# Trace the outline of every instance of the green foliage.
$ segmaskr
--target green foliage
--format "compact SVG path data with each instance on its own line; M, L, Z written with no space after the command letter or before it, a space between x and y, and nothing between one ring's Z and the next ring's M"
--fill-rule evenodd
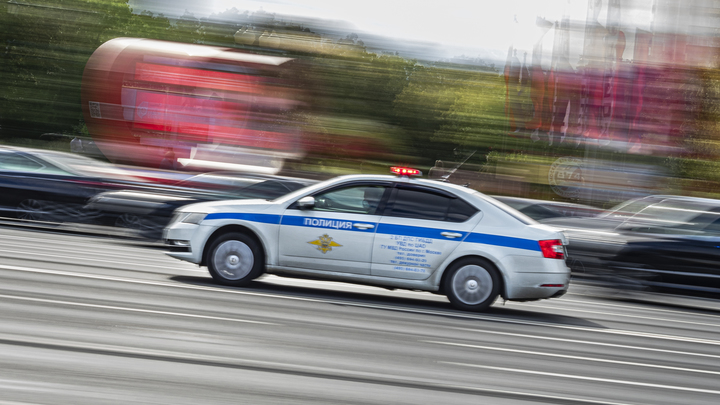
M87 60L98 46L110 39L122 36L132 36L193 42L202 34L197 31L189 31L190 24L173 27L167 18L146 13L139 15L132 14L126 0L35 0L31 2L19 1L0 5L0 51L3 62L0 66L0 126L3 130L2 136L37 136L45 132L60 132L67 131L81 120L80 93L82 74Z
M399 124L408 131L411 142L415 146L416 152L428 162L451 155L454 149L484 151L502 145L506 124L504 113L504 85L500 77L495 73L463 70L446 67L419 67L410 78L409 83L397 97L395 103L395 111Z
M492 74L471 72L459 80L455 94L456 99L451 108L443 114L443 126L434 134L433 141L450 143L465 149L489 149L500 146L506 133L506 121L504 111L504 82L499 76Z
M310 28L278 21L270 13L239 13L235 8L200 20L188 13L174 20L147 12L133 14L126 0L33 0L32 4L18 0L18 4L0 8L0 39L3 62L0 69L0 133L3 138L29 136L37 138L44 132L80 134L87 131L82 122L80 103L80 88L85 63L98 46L113 38L127 36L243 48L250 52L278 54L297 58L294 81L306 95L303 100L310 108L298 116L308 132L315 134L327 144L319 153L326 159L341 159L352 150L367 159L410 162L427 165L439 158L445 158L457 148L466 150L489 149L500 144L505 125L503 110L503 83L496 73L462 70L453 65L425 66L396 55L370 53L356 34L337 39L313 33ZM295 38L295 47L270 48L260 45L259 33L276 32L284 38ZM237 31L251 27L258 35L252 44L236 45L234 38Z

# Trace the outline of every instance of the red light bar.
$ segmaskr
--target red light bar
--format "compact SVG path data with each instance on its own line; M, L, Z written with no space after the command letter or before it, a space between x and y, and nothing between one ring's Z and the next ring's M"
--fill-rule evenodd
M393 173L403 176L419 176L423 174L420 170L406 167L391 167L390 170Z
M545 258L558 259L564 259L564 249L561 240L540 240L538 242L542 253Z

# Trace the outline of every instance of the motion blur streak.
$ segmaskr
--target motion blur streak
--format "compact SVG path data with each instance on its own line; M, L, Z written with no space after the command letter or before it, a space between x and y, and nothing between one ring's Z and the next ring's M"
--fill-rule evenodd
M319 0L247 1L147 0L11 0L0 3L0 346L2 403L122 403L225 404L230 403L477 404L571 403L686 405L717 403L720 289L720 0L569 0L443 1L430 7L405 0L323 3ZM503 303L481 315L453 311L442 296L265 276L252 284L255 290L219 287L199 267L163 257L157 244L176 209L198 202L244 199L271 200L340 174L385 173L392 166L412 166L433 179L478 189L542 224L563 231L563 259L573 273L570 293L550 304ZM606 302L607 295L628 299L621 304ZM172 248L189 249L184 238Z
M621 308L593 297L577 296L563 307L526 310L527 306L511 303L480 316L453 311L445 300L427 293L407 292L403 294L336 283L329 287L273 277L256 281L252 291L217 287L193 266L170 267L171 260L159 252L126 242L52 233L42 233L3 227L4 239L16 239L21 251L53 252L45 248L64 246L78 257L73 261L28 255L22 259L3 253L1 273L5 294L29 300L1 299L0 343L8 347L0 359L14 382L3 388L3 399L22 402L87 404L133 398L133 402L196 403L222 404L247 399L254 403L271 403L281 396L296 403L382 403L384 398L400 404L477 403L479 399L501 404L549 402L572 404L600 403L674 405L681 401L690 405L716 403L715 375L679 369L719 372L716 358L688 354L717 354L716 347L697 342L715 337L720 324L716 313L701 310L677 309L672 313L647 305L626 302ZM108 250L120 261L138 261L132 270L87 260L104 256ZM585 314L580 318L564 314L588 306L600 307L616 316ZM659 309L671 320L694 320L715 326L697 326L653 320ZM217 318L262 320L282 324L283 334L273 325L236 323ZM649 320L642 325L622 320L623 313L647 314ZM167 261L167 268L141 266L149 259ZM503 351L473 350L457 344L499 348ZM654 339L650 336L683 335L683 340ZM124 307L146 311L133 315L113 308ZM198 315L192 318L168 316L164 312ZM536 355L532 353L561 354L575 359ZM623 329L624 334L593 333ZM425 340L453 343L449 345L427 344ZM446 363L488 367L493 369L450 365ZM658 365L664 368L640 367L634 364ZM241 391L232 381L243 380ZM56 302L80 303L67 307ZM478 331L468 331L470 321Z

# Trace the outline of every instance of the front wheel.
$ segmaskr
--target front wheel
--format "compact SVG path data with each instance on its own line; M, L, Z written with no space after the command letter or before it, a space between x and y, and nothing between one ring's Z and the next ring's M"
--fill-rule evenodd
M465 259L456 263L448 270L447 277L445 281L445 293L452 305L459 309L471 311L482 311L488 308L497 298L499 294L500 284L499 274L489 262L478 258Z
M17 217L22 220L43 221L50 221L50 216L48 209L49 205L43 201L32 199L25 199L19 205L17 211Z
M240 286L246 285L251 281L261 275L264 267L264 258L261 250L257 243L253 238L241 233L228 233L217 238L211 245L208 251L207 264L209 272L215 281L223 285Z

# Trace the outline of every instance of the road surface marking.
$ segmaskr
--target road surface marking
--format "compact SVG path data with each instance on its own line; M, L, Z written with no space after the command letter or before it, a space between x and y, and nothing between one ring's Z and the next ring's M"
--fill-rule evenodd
M635 386L655 388L691 392L720 395L720 391L696 388L685 387L660 384L647 383L612 379L584 376L563 374L528 370L489 366L451 362L439 361L437 363L467 367L526 374L538 375L562 378L609 383Z
M486 346L448 342L425 340L420 340L420 342L430 343L442 345L454 346L494 351L498 351L522 354L526 354L542 356L578 360L608 363L625 365L643 367L664 369L678 371L709 374L720 375L720 372L714 371L676 367L644 363L632 362L598 358L578 356L558 354L515 349Z
M601 346L612 347L635 350L649 351L682 355L715 358L720 359L720 355L716 355L673 350L652 348L619 344L571 339L541 336L506 332L492 331L455 327L451 327L451 329L461 330L479 333L494 334L508 336L546 340L553 341Z
M279 324L267 322L241 319L210 316L164 311L151 310L114 306L95 304L91 304L57 300L15 296L10 295L0 294L0 298L7 299L45 303L63 305L84 307L104 309L154 314L205 319L247 323L280 326Z

